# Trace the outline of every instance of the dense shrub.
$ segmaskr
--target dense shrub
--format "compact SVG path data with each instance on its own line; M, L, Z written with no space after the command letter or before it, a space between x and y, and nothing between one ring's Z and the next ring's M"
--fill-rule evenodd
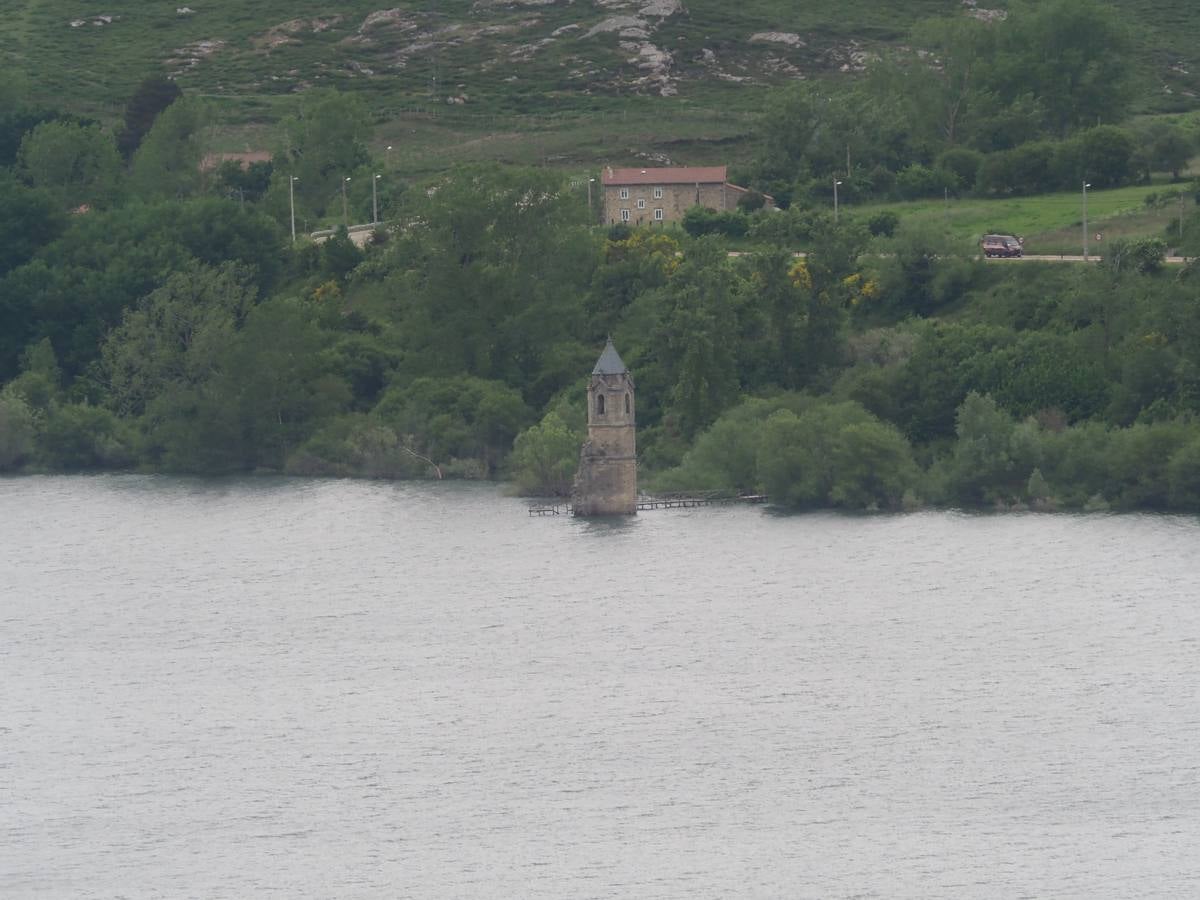
M718 211L698 206L694 206L685 212L682 222L683 228L694 237L718 234L730 237L743 237L749 232L749 223L744 213L733 211Z
M36 433L34 413L19 396L0 394L0 472L16 468L29 458L33 452Z
M894 212L887 209L871 216L867 222L867 228L872 235L878 237L892 237L899 222L899 216Z
M831 506L855 509L900 507L905 494L915 486L918 474L909 445L897 429L878 420L855 403L819 403L799 414L785 409L772 414L764 424L757 459L759 478L775 504L791 507Z
M918 164L912 164L897 174L894 188L896 195L902 199L916 199L940 196L945 192L957 193L961 185L958 176L949 170L941 168L931 168Z
M518 435L514 442L513 451L509 461L510 469L521 494L535 496L566 496L570 495L584 434L570 428L553 410L545 416L541 422Z

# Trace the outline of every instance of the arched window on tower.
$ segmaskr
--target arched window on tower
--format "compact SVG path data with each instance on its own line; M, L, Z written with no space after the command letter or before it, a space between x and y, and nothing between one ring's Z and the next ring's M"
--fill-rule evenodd
M630 396L627 392L624 399L625 413L627 416L631 414L631 401Z
M597 394L596 399L596 414L602 417L605 413L605 396L602 394Z

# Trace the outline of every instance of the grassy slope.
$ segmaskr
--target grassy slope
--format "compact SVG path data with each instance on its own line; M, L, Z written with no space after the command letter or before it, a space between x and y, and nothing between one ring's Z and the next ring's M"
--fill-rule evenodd
M188 17L175 14L179 3L111 0L101 8L92 0L13 0L0 31L0 56L9 68L24 72L39 100L114 122L130 90L146 73L167 69L191 93L211 97L223 124L216 135L221 150L269 146L268 130L306 86L327 84L364 93L378 115L377 144L396 146L390 163L411 175L436 171L448 163L484 160L548 164L578 171L601 162L740 163L752 153L751 124L764 85L800 75L836 77L853 53L894 46L919 18L961 13L961 0L745 0L688 0L685 12L650 24L648 41L671 54L670 96L660 96L661 82L648 81L614 34L585 35L588 29L609 16L635 14L646 0L630 0L628 7L606 10L590 0L522 6L523 0L288 0L202 0ZM1135 21L1147 72L1144 108L1195 107L1200 73L1200 20L1187 0L1112 0ZM1050 246L1071 246L1069 221L1078 221L1075 197L1063 196L1021 201L963 202L950 209L950 225L965 235L1005 226ZM749 42L750 35L762 31L795 32L804 46ZM363 28L371 12L396 8L399 21ZM942 204L914 204L905 214L944 218ZM1094 196L1092 217L1100 222L1108 212L1103 195ZM117 17L109 26L89 24L99 12ZM979 6L1005 6L1005 0L980 0ZM1116 205L1138 207L1140 194ZM90 22L76 29L68 24L76 17ZM447 104L452 96L466 96L463 104Z
M837 74L854 54L901 42L909 27L922 17L961 14L960 0L739 0L688 0L685 11L662 21L649 16L649 42L672 54L670 85L679 94L664 99L612 33L586 37L586 30L610 16L635 14L647 0L630 0L625 8L605 9L592 0L554 0L546 5L525 5L531 0L403 0L396 8L379 0L202 0L193 15L177 16L178 3L112 0L101 7L92 0L13 0L0 33L0 59L27 74L40 99L108 120L114 119L133 86L146 73L167 68L188 91L216 98L224 120L232 124L274 120L296 91L313 84L329 84L366 93L384 123L410 118L414 109L455 113L447 137L467 129L478 136L500 131L518 115L563 116L568 136L579 113L625 109L631 96L649 96L644 119L659 135L672 132L675 119L702 110L715 120L722 112L756 106L759 85L789 77ZM1147 105L1187 100L1184 91L1200 87L1200 25L1189 0L1114 0L1138 25L1147 66ZM748 42L751 34L763 31L793 32L803 37L804 46ZM398 20L363 29L370 13L398 9ZM736 137L739 131L714 124L716 139ZM446 97L466 94L468 103L447 110ZM111 25L89 24L99 12L117 17ZM1007 0L980 0L979 6L1005 6ZM576 155L584 155L591 140L586 134ZM75 18L90 22L75 29L68 24Z
M1029 197L994 199L931 200L871 205L846 210L863 219L882 209L890 209L909 221L944 225L954 237L968 243L978 242L980 234L991 232L1018 234L1025 237L1025 252L1032 254L1076 254L1082 251L1082 197L1080 191ZM1088 192L1088 219L1094 252L1102 252L1105 245L1118 238L1161 234L1163 229L1178 219L1178 205L1172 204L1148 210L1143 200L1148 193L1167 193L1175 189L1170 185L1160 184ZM1096 233L1102 234L1103 240L1098 246L1093 239ZM1189 214L1194 209L1189 198L1185 209Z

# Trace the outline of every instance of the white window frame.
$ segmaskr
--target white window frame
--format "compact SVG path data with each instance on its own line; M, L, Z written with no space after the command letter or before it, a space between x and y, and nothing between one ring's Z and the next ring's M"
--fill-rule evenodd
M631 211L627 208L622 208L620 211L620 217L622 222L629 222L631 219Z
M639 198L636 202L637 208L640 210L646 208L646 200L643 198Z
M653 199L662 199L664 195L664 191L663 187L655 187L653 190Z
M656 208L654 211L654 221L664 221L664 210L661 208Z
M625 200L629 199L630 193L628 187L622 187L619 191L619 199Z

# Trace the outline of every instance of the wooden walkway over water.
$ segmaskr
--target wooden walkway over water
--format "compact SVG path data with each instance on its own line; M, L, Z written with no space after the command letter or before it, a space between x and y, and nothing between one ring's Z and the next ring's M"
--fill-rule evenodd
M637 500L637 512L664 509L690 508L738 503L762 504L767 502L767 494L743 495L699 494L686 496L682 495L644 496ZM529 516L545 516L572 515L571 503L565 502L554 504L531 504L528 509Z

